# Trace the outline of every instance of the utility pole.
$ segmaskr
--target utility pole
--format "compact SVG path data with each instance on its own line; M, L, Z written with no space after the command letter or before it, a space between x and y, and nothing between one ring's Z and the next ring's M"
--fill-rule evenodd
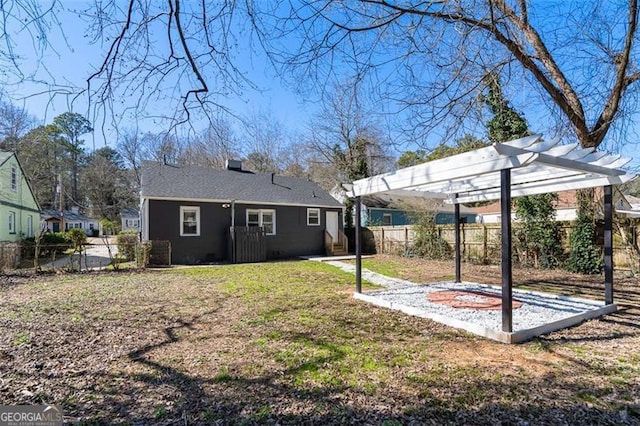
M60 232L65 232L64 224L64 212L63 191L63 186L61 174L58 174L59 183L57 188L58 190L58 196L60 215Z

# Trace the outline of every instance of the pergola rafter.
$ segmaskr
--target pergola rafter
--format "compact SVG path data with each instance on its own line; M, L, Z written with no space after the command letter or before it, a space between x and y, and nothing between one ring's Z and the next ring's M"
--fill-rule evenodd
M559 145L559 140L544 141L539 134L459 154L353 182L352 197L391 192L406 195L421 196L420 192L430 193L434 198L446 198L449 203L496 200L500 198L500 170L511 169L511 193L516 196L537 194L572 189L621 184L630 180L636 176L622 169L631 159L596 151L591 148L579 148L578 144Z
M497 144L353 182L350 195L359 207L361 196L385 193L423 198L438 198L455 205L456 259L456 282L460 282L459 204L470 202L500 200L502 215L502 327L504 332L512 333L511 197L533 195L568 190L604 187L605 199L605 303L613 306L612 217L612 185L624 184L637 176L622 168L631 160L588 148L580 148L577 143L560 145L558 140L543 140L539 134ZM356 293L361 291L361 262L360 217L356 214Z

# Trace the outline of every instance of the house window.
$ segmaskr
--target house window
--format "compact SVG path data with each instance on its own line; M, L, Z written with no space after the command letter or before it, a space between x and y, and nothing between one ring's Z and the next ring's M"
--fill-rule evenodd
M383 213L382 221L382 225L385 226L391 226L392 224L392 214L390 213Z
M320 224L320 209L316 208L308 208L307 211L307 225L310 226L319 226Z
M136 219L126 219L125 222L126 227L129 228L137 228L139 227L138 220Z
M200 207L184 206L180 206L180 236L200 236Z
M248 208L247 213L247 223L246 221L248 227L263 227L267 235L275 235L276 233L275 210L249 210Z
M26 236L28 237L32 237L34 236L33 231L33 216L29 215L27 217L27 225Z
M15 212L9 212L8 221L8 226L10 235L11 234L15 234L16 230L15 229Z
M11 168L11 190L15 192L17 191L17 167L14 165L12 165Z

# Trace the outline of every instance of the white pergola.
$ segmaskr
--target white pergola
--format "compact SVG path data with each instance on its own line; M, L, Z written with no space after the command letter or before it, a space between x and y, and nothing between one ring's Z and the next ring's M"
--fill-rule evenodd
M558 140L546 141L538 134L452 156L360 180L354 182L350 195L356 201L356 212L360 211L360 196L384 193L405 196L443 199L445 203L454 204L456 237L455 251L456 265L456 282L460 282L460 226L459 203L477 202L501 199L502 255L502 328L504 332L512 332L511 198L559 191L603 187L605 208L605 304L613 304L613 292L612 185L620 185L637 177L623 168L631 159L596 151L591 148L580 148L578 143L561 145ZM356 292L361 293L361 261L360 216L356 214Z

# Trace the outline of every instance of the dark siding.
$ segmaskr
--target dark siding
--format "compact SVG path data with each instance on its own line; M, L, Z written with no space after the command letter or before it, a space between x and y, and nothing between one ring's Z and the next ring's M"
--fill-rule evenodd
M231 223L231 209L222 207L220 203L207 203L149 200L149 240L170 240L172 245L172 262L176 264L189 264L228 260L228 236ZM320 226L307 226L307 208L295 206L280 206L235 204L235 226L246 226L246 209L270 209L276 211L276 235L267 236L267 255L269 259L287 258L305 255L324 254L324 232L326 225L326 210L339 211L339 228L343 226L342 209L320 209ZM199 206L201 222L200 237L180 237L180 206Z
M176 264L190 264L225 260L227 256L227 240L230 224L230 209L223 208L221 204L189 202L149 200L149 240L170 240L172 245L172 262ZM180 236L180 206L200 206L200 236Z
M320 226L307 226L307 207L291 206L245 205L236 205L236 226L246 226L246 209L270 209L276 211L276 235L267 236L267 255L269 259L287 258L308 255L324 254L324 232L326 225L326 210L339 211L339 226L341 230L343 225L342 209L332 209L320 208Z

